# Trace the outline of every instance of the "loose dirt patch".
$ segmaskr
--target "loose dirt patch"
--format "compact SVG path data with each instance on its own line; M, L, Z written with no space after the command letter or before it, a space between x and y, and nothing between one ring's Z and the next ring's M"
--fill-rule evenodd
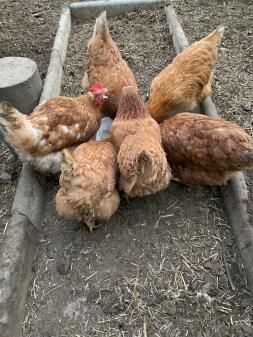
M56 215L54 198L57 187L51 188L44 220L41 227L41 240L38 248L27 302L24 329L24 336L130 336L190 336L194 337L209 336L218 337L249 336L253 334L251 318L252 310L245 287L245 276L241 263L222 209L222 202L216 189L206 188L194 188L190 189L172 184L166 191L150 197L131 201L128 206L123 200L120 208L111 220L91 234L83 227L75 223L65 222ZM174 50L168 34L163 11L143 11L118 18L110 19L110 27L114 38L136 75L142 96L147 92L151 80L174 56ZM87 40L91 35L94 22L80 26L74 24L67 58L63 88L64 94L75 95L81 90L80 81L83 75L83 63ZM182 5L181 16L186 33L195 39L212 30L222 17L229 24L230 7L224 6L222 14L218 5L214 8L219 12L219 17L208 12L214 9L198 3L184 4L178 2L177 6ZM221 63L218 63L214 87L214 97L219 99L228 87L218 85L223 79ZM239 12L249 7L242 4L235 9ZM225 72L234 71L233 67L226 67ZM232 103L228 95L224 102ZM221 109L223 100L218 100L218 105ZM208 16L208 20L204 22L204 16ZM226 36L222 46L226 44ZM235 53L239 51L235 46ZM230 74L228 78L235 78ZM243 90L244 97L248 97ZM228 32L232 29L230 24Z

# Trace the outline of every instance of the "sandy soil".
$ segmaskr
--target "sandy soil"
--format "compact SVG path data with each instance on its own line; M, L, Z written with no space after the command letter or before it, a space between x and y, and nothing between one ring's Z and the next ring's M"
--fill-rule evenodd
M123 201L118 211L110 221L90 235L83 226L62 220L56 215L54 199L58 184L51 182L46 214L41 227L41 239L38 246L27 303L24 324L24 336L38 337L78 336L173 337L189 336L196 337L245 337L253 335L252 322L252 309L246 289L245 275L228 225L222 209L223 205L217 190L209 188L188 188L172 184L166 191L155 196L133 201L128 205ZM217 24L225 23L226 31L220 50L213 88L213 99L223 116L238 123L250 132L252 131L252 84L249 77L253 70L252 61L253 8L247 1L214 1L208 4L204 1L173 1L186 34L192 42L211 31ZM135 72L142 96L147 92L151 79L175 56L162 11L143 11L137 14L130 14L125 17L110 19L110 30L124 57ZM42 77L44 77L57 22L57 15L61 1L3 2L6 15L1 20L4 34L2 40L6 42L1 55L25 55L33 58L38 64ZM87 40L90 36L94 22L81 26L74 23L65 68L63 94L73 95L78 94L83 73L83 63ZM0 229L5 227L17 178L7 185L0 185L1 196L5 202L1 206L1 212L7 211ZM1 169L13 172L11 159L8 153L1 156ZM16 18L12 13L13 6L24 16ZM33 12L42 11L42 19L34 18ZM248 175L248 185L252 186ZM20 165L13 169L19 171Z

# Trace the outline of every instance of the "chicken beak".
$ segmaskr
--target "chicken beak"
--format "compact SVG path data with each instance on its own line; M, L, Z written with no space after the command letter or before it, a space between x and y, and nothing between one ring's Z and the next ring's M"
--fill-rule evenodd
M108 99L109 97L108 98L108 93L107 93L103 95L103 99Z

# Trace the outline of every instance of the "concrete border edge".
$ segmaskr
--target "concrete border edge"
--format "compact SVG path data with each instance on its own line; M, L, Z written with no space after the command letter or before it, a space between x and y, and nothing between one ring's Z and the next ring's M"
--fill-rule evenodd
M163 4L163 0L109 0L111 1L105 0L98 1L93 1L85 2L71 3L69 6L72 16L80 21L84 22L85 20L92 19L98 16L102 11L107 10L107 17L111 17L127 13L128 12L135 11L139 9L148 8L153 8L162 4Z

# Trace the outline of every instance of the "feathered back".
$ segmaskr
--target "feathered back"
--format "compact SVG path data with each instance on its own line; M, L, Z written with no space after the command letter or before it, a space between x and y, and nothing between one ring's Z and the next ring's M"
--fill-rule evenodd
M123 87L119 101L119 104L117 113L116 118L119 119L132 119L140 117L144 117L148 115L148 114L144 105L140 97L132 86L126 86L124 87Z

